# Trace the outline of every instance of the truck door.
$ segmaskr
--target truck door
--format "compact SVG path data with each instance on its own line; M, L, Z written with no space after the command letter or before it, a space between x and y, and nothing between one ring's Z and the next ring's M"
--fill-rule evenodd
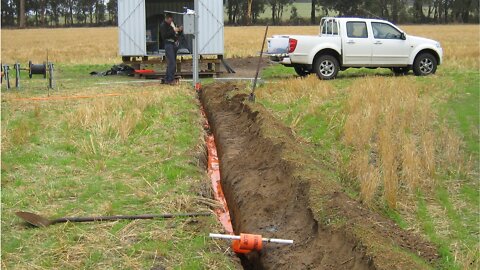
M372 62L372 40L368 32L367 27L367 23L363 21L347 21L344 29L346 29L342 36L343 60L343 64L346 66L370 66Z
M409 44L407 40L402 39L402 32L389 24L381 22L371 22L374 39L373 38L372 57L372 62L374 65L385 66L397 66L408 65L410 48Z

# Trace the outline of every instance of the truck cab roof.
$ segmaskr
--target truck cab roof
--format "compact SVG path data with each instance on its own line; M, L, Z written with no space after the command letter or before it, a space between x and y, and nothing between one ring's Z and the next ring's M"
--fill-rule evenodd
M325 20L331 20L344 21L348 21L357 20L369 22L385 22L392 23L386 20L378 19L367 18L355 17L324 17L320 20L324 21Z

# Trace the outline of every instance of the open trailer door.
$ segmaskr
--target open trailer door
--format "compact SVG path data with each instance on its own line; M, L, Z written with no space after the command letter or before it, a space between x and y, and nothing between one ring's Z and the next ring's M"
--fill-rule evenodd
M198 47L199 49L198 53L201 55L224 55L224 19L223 0L194 0L195 4L194 10L198 11L199 19L199 43Z
M146 30L145 7L145 0L118 0L118 20L119 42L119 52L121 56L146 56Z

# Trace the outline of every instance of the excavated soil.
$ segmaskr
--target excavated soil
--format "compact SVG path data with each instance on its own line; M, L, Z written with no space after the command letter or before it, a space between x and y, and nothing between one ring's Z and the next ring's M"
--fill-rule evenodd
M291 131L277 122L265 110L252 109L251 104L245 101L248 96L237 91L237 86L233 84L216 84L207 87L202 91L201 98L215 137L220 161L222 184L231 214L233 227L236 233L245 232L257 234L268 237L291 239L295 241L293 245L266 244L261 252L254 252L240 256L245 269L391 269L392 262L402 262L392 268L415 267L409 269L418 269L417 264L407 256L391 260L375 253L382 249L373 248L357 233L364 230L386 241L421 257L426 261L434 261L437 256L433 247L418 237L402 230L389 220L372 212L342 193L327 186L318 196L323 196L324 219L339 218L346 221L339 227L331 226L317 221L311 207L310 177L302 176L303 164L310 159L301 160L302 154ZM285 156L294 156L301 159L290 159Z

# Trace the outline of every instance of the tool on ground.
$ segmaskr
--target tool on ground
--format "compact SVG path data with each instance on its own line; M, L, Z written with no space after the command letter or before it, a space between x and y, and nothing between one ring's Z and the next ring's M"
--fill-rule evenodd
M251 93L250 92L249 100L254 102L255 100L255 90L259 73L261 65L263 54L265 43L269 27L267 24L263 40L258 63L256 71L255 79L254 80Z
M233 235L219 234L209 233L209 237L213 238L226 239L233 240L232 245L234 252L244 254L248 253L252 251L260 251L263 246L263 242L267 243L288 244L293 244L293 240L280 239L270 238L264 238L260 235L250 234L246 234L242 233L238 236L239 235Z
M236 73L234 69L227 63L223 57L222 56L221 61L222 63L226 69L228 73Z
M101 216L87 217L64 217L51 220L42 216L33 213L20 211L15 213L19 217L30 224L37 227L46 227L55 224L59 223L72 222L93 222L106 221L125 220L148 219L165 218L186 217L208 216L212 214L208 212L188 213L178 213L156 214L130 215Z

